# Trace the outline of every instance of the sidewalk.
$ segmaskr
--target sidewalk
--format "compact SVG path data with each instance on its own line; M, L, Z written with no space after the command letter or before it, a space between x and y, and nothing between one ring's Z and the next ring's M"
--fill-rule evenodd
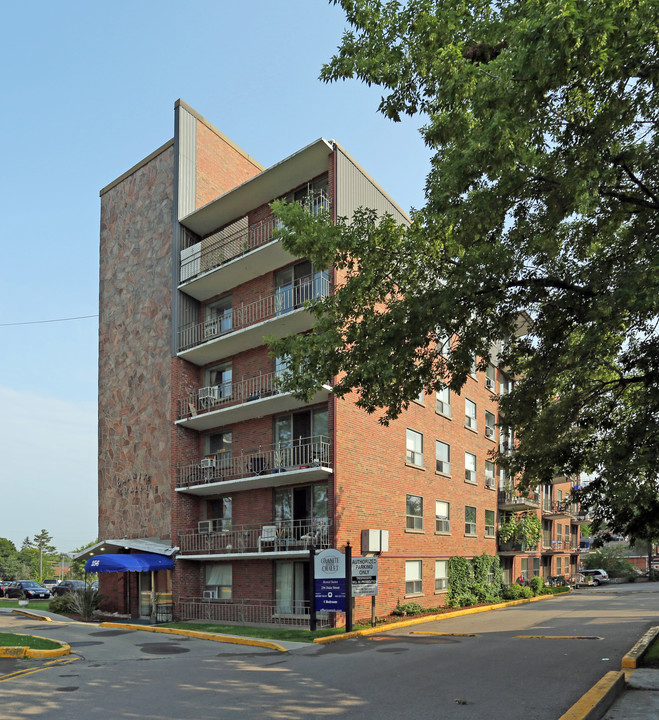
M659 670L642 668L630 671L625 689L604 716L602 720L656 720L659 716Z

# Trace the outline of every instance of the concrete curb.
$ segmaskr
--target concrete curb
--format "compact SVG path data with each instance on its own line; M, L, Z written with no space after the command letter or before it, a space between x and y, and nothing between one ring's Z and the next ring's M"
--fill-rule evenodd
M610 671L572 706L559 720L600 720L616 700L622 693L625 687L624 671Z
M621 667L624 669L633 669L637 668L637 662L640 661L652 643L659 633L659 626L656 626L649 629L627 654L622 657Z
M64 642L38 636L23 634L18 634L22 637L35 637L57 643L62 647L49 650L40 650L22 646L6 647L0 647L0 657L11 658L48 659L69 655L71 652L71 648L69 644Z
M415 625L430 622L499 609L560 597L570 593L562 593L558 594L540 595L535 597L503 602L490 605L468 608L439 614L420 617L365 629L316 639L312 642L319 644L325 644L347 639L381 633L391 630Z
M16 614L36 620L52 622L52 618L42 615L37 614L32 612L18 609L12 609L12 613Z
M121 628L133 630L139 630L149 632L179 635L214 641L258 647L284 652L289 652L286 648L279 644L274 642L253 638L249 638L234 636L222 635L211 633L170 628L163 628L148 626L123 623L105 622L101 622L98 627L104 627Z

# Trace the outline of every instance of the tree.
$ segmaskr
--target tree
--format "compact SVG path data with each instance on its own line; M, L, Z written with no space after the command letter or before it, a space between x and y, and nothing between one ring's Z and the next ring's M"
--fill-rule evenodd
M0 538L0 576L2 579L9 580L17 579L21 569L21 565L17 550L13 542L5 538Z
M42 531L34 536L32 540L25 538L21 552L28 561L31 568L31 577L41 582L44 577L44 572L47 576L52 574L52 561L57 559L57 549L51 543L52 538L46 530L42 528Z
M373 0L340 0L351 28L320 77L327 82L356 77L383 90L379 111L396 122L403 115L418 115L432 159L424 207L412 212L409 228L365 210L333 226L328 216L312 217L301 208L274 203L287 249L336 270L339 286L332 296L312 303L318 321L313 333L271 342L273 354L290 356L288 387L307 397L320 379L332 378L338 397L355 391L358 405L387 422L400 414L420 390L461 389L476 355L483 370L494 347L497 361L517 379L513 392L500 398L500 425L516 430L515 451L496 458L528 486L548 481L556 474L589 473L595 481L574 491L574 499L591 508L595 528L604 518L615 531L634 534L614 521L623 506L636 506L633 528L645 528L656 515L658 491L659 345L657 341L659 314L657 96L659 57L655 30L659 7L656 0L557 0L488 2L484 0L408 0L402 3ZM437 352L449 339L451 353Z

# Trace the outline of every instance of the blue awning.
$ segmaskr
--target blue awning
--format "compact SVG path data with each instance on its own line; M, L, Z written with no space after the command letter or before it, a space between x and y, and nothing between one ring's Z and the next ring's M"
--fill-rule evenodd
M169 557L151 553L144 553L142 554L100 554L90 558L85 564L85 572L93 573L114 572L141 572L154 571L174 568L174 561Z

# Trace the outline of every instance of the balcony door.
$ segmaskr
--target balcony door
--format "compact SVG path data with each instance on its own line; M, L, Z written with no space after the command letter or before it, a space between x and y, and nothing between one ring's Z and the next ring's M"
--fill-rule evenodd
M275 567L275 594L276 612L282 614L303 615L308 612L309 602L308 586L309 582L309 562L276 562Z
M276 416L274 423L274 435L277 458L277 463L281 469L313 464L321 459L320 437L327 442L328 430L328 418L327 407L322 407L290 414Z

